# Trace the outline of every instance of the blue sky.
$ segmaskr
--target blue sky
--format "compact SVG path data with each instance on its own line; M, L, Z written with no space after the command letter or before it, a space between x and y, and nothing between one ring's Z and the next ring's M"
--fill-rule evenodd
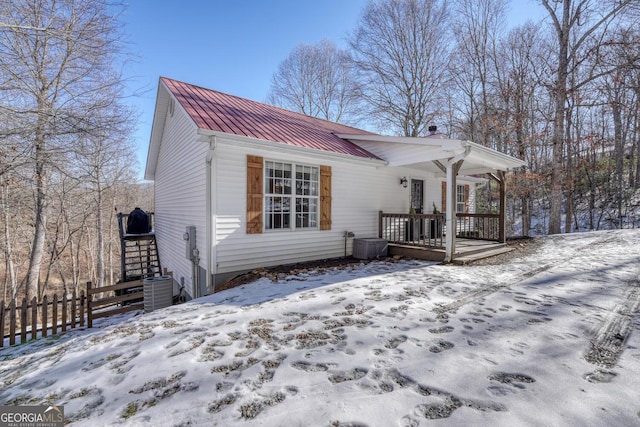
M299 43L316 43L324 38L332 40L340 47L346 47L345 38L347 33L354 30L361 12L369 0L201 0L130 0L123 18L129 49L134 55L134 61L126 66L124 72L129 81L129 90L138 94L129 99L140 115L135 141L141 178L144 170L159 76L164 76L258 101L264 101L270 88L271 78L278 66ZM515 14L527 17L522 7L532 8L530 0L515 0Z

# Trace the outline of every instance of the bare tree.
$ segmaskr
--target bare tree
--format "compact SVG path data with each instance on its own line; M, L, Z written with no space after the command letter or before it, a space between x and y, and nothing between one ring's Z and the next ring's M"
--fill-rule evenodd
M610 35L600 52L597 63L593 66L605 71L606 75L599 79L597 83L598 89L596 93L600 94L604 103L609 107L613 129L613 155L615 166L614 192L611 196L617 214L618 226L622 228L626 214L626 208L630 203L630 197L633 190L633 180L624 176L627 172L631 178L634 168L625 169L625 161L632 163L634 156L631 154L635 145L631 139L636 132L639 111L637 94L640 90L636 86L637 73L640 68L640 42L638 36L637 28L631 27Z
M268 101L276 105L311 116L317 117L336 122L349 122L354 120L357 112L359 89L352 68L351 58L348 52L337 48L333 42L324 40L317 44L300 44L292 52L279 66L278 71L273 75Z
M5 300L7 296L7 287L9 287L11 294L11 299L15 298L17 291L17 282L14 262L13 257L13 251L11 231L9 224L10 220L9 199L10 201L9 192L10 182L6 179L0 179L1 191L2 211L3 227L4 243L5 267L5 275L3 295Z
M468 101L466 124L468 123L467 137L488 147L495 145L490 139L491 132L498 126L499 120L492 105L491 93L497 82L497 69L503 65L498 57L498 44L504 31L507 9L507 0L458 0L454 3L455 7L453 31L456 38L456 49L452 63L452 76Z
M0 79L4 84L0 90L5 94L0 99L10 97L13 102L2 107L8 114L19 119L16 123L27 123L28 127L9 131L22 134L29 141L34 191L34 227L29 266L25 279L25 294L35 291L39 284L47 228L50 178L53 170L61 165L74 135L95 131L92 115L104 108L103 99L94 95L121 83L120 75L112 66L112 61L121 50L119 24L113 13L119 6L107 0L4 0L0 9L0 21L3 25L0 35L0 54L4 60L0 64Z
M586 56L594 52L589 49L583 49L593 38L599 36L598 31L609 26L622 12L633 6L635 0L617 0L613 1L589 0L540 0L551 18L551 25L555 32L554 46L555 64L551 67L554 71L550 87L554 105L553 132L552 142L553 154L551 165L551 190L548 234L557 234L561 232L562 197L563 183L563 158L565 138L566 111L567 97L569 93L585 83L584 81L573 81L569 80L569 74L582 64ZM600 46L597 42L590 45L596 49Z
M96 269L95 282L97 287L103 286L105 278L105 240L110 241L112 227L107 227L113 217L113 194L119 184L134 181L131 167L134 162L134 155L132 145L125 135L130 131L125 127L119 132L106 132L102 135L83 138L78 141L78 148L75 154L75 163L78 175L77 179L85 185L91 197L90 202L95 220L96 239L95 262ZM128 114L120 117L127 118Z
M405 136L418 136L424 134L439 112L440 102L444 102L445 87L448 79L447 69L450 53L450 28L445 0L377 0L367 5L355 31L349 38L356 66L359 71L363 90L363 98L370 110L371 116L377 118L379 127L401 133Z
M536 190L540 185L539 169L535 161L539 156L536 134L536 122L541 119L536 114L536 101L542 97L542 90L535 77L534 69L536 65L531 61L542 46L539 39L539 27L532 23L527 23L522 26L514 28L499 42L495 64L499 104L493 113L501 118L509 143L510 154L528 162L526 170L516 171L511 188L514 193L519 196L522 236L528 236L531 225L531 207L533 199L538 195Z

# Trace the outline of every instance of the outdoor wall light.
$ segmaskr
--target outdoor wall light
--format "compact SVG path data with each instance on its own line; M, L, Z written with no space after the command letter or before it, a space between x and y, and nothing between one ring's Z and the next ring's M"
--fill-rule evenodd
M408 184L408 180L407 180L406 176L403 176L400 180L400 184L405 188L407 188Z

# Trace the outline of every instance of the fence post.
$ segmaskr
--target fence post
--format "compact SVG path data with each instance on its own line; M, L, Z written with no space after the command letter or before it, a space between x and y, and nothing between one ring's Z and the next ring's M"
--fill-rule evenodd
M9 307L10 313L9 326L10 330L9 334L10 346L15 345L16 339L16 320L17 322L16 313L16 300L12 299Z
M88 328L92 328L92 309L91 305L92 299L93 298L91 290L92 290L92 284L89 280L86 284L87 290L87 324Z
M37 300L35 296L32 298L31 305L31 337L33 340L37 339Z
M85 305L86 301L85 298L85 294L83 290L81 290L80 293L80 325L82 328L85 324Z
M44 295L42 301L42 337L47 337L48 323L47 315L48 311L48 300L47 295Z
M67 324L67 318L68 304L66 292L63 296L62 301L62 319L61 330L62 332L66 332Z
M72 329L76 327L76 319L77 303L76 298L77 296L75 288L72 293L71 312L72 313L71 318L71 327Z
M24 343L28 340L26 339L27 333L26 327L27 325L27 308L28 306L26 296L23 300L21 307L20 319L21 327L21 336L20 334L21 343Z
M4 345L5 329L5 303L3 299L1 302L0 300L0 331L2 331L2 338L0 341L0 347L1 349Z
M52 305L52 335L56 335L57 333L58 319L58 299L57 294L53 294Z

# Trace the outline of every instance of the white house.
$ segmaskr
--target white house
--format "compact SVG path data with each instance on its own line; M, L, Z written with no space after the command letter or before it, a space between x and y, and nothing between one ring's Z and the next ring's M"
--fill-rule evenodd
M155 182L155 232L162 265L172 271L177 285L183 284L191 298L213 292L216 284L239 273L255 268L352 255L354 238L383 237L391 242L442 247L444 261L455 257L456 218L464 212L477 230L478 219L473 216L475 188L479 175L488 174L504 186L504 174L508 169L523 166L522 161L467 141L445 139L440 135L422 138L410 138L383 136L166 78L160 78L145 174L145 178ZM442 212L446 228L436 236L426 231L423 225L415 236L408 234L410 221L434 221L433 207ZM504 218L502 214L502 235L493 240L504 240ZM386 213L403 214L406 218L387 217Z

